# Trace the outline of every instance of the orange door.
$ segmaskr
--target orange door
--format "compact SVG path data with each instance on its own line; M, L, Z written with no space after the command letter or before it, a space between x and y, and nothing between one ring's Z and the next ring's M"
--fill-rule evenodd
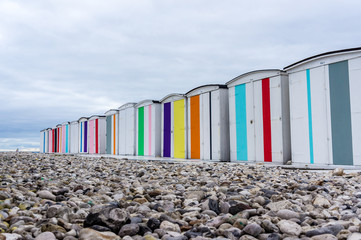
M194 159L200 159L200 112L199 99L199 95L190 98L190 120L191 150L191 158Z

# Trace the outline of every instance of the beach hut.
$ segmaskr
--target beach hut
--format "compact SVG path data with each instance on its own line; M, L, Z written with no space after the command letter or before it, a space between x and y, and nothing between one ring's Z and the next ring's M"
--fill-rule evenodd
M105 151L106 138L105 134L106 134L106 116L94 115L89 118L88 135L88 141L89 147L88 147L90 155L91 154L103 154L107 151Z
M78 153L79 151L79 125L78 121L71 121L69 127L70 125L70 153Z
M51 128L47 128L46 131L46 138L47 136L46 140L47 138L46 149L47 151L45 152L50 153L51 151L51 141L50 143L51 139L51 130L52 130Z
M329 52L310 57L283 68L289 75L291 132L292 154L292 163L313 164L325 165L329 164L336 165L361 165L361 95L359 91L361 88L361 48L354 48Z
M171 94L164 97L161 101L162 106L161 109L161 127L162 131L161 136L161 156L164 157L178 158L187 159L187 99L185 95L181 94Z
M57 148L56 152L59 153L63 152L62 151L62 126L63 125L59 124L56 126L57 142Z
M135 118L136 112L135 107L136 103L127 103L118 108L119 112L118 117L119 115L119 155L135 155L136 144L135 141L135 122L136 124Z
M149 156L158 157L160 156L161 144L161 105L159 101L151 100L144 100L135 105L136 111L136 154L139 156Z
M286 73L277 69L268 69L249 72L239 76L226 83L229 89L229 116L230 138L230 153L231 161L268 162L283 164L291 159L289 115L288 77Z
M58 130L56 126L52 131L53 131L53 153L57 153L58 151Z
M47 129L44 129L40 131L40 152L43 153L47 153L48 151L48 133Z
M220 85L212 84L198 87L190 91L186 94L187 98L188 123L189 127L188 132L188 157L192 159L212 160L229 161L229 131L228 120L229 116L228 111L228 90L226 85Z
M119 130L119 122L118 124L119 119L118 112L120 112L116 109L111 109L106 112L105 111L106 121L106 153L109 154L118 155L118 150L119 142L118 144L119 134L118 136Z
M79 153L88 153L88 122L89 118L85 117L81 117L78 121L78 125L79 131L78 129L79 137Z
M66 122L62 123L61 131L62 141L62 153L69 153L70 151L70 122Z
M49 153L53 153L54 151L54 130L52 128L48 128L48 134L49 144L48 142L49 149Z

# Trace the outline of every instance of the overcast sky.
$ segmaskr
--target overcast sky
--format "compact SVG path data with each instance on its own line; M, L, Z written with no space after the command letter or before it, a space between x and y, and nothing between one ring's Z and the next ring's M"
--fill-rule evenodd
M200 0L126 0L30 0L0 0L0 150L35 150L39 148L40 130L64 122L95 114L102 114L110 108L116 108L127 102L138 102L145 99L159 99L172 92L184 93L197 86L212 83L223 83L243 73L257 69L280 68L307 57L327 51L361 46L361 0L290 1Z

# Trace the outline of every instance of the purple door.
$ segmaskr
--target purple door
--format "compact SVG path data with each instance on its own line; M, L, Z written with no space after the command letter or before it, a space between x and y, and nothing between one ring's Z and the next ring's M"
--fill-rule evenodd
M164 124L163 143L163 157L171 157L171 104L170 102L164 104L164 118L163 120Z
M88 123L86 120L84 123L84 152L86 153L88 150L88 145L87 147L88 138L87 140L88 136Z

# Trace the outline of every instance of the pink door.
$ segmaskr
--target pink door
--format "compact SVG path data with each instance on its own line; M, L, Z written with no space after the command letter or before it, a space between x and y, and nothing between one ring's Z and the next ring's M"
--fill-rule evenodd
M94 154L95 152L95 147L94 149L95 144L94 131L94 126L95 120L90 120L89 123L89 152L90 154Z

